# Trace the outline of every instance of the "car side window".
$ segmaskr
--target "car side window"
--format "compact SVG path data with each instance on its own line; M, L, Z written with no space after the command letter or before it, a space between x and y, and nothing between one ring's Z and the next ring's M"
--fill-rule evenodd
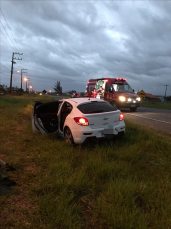
M72 109L72 105L70 103L66 102L65 102L62 107L62 112L67 112L69 114L70 113Z
M112 86L110 84L106 84L106 92L113 93Z

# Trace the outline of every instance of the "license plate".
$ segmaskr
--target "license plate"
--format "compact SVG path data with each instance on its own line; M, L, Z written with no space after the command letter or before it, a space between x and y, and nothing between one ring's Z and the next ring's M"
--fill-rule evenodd
M131 107L136 107L136 105L131 105Z
M103 134L113 134L113 129L104 129Z

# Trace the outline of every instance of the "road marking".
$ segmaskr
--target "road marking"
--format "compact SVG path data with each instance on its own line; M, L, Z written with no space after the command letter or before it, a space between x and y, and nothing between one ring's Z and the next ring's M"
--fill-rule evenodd
M168 124L170 124L171 126L171 122L167 122L160 120L155 119L142 116L132 114L128 113L124 113L126 114L138 117L141 117L142 118L151 120L161 122Z

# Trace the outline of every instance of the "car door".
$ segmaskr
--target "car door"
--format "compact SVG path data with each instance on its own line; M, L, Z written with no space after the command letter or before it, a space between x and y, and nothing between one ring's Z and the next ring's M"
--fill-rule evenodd
M111 84L107 83L106 86L105 94L105 98L104 99L108 101L112 101L113 95L113 88Z
M40 130L41 133L45 135L45 134L57 132L58 130L58 117L57 115L59 107L62 102L60 101L56 101L52 102L44 103L39 102L35 102L33 110L32 121L32 126Z
M65 121L67 117L71 112L73 108L71 104L70 103L65 101L61 106L60 110L58 114L58 126L59 134L63 135L63 130L65 122Z

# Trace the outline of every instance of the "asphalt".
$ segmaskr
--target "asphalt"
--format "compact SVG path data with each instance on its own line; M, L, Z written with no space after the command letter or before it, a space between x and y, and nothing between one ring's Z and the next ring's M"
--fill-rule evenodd
M128 120L141 125L149 127L156 130L157 131L165 132L166 133L171 134L171 110L155 109L156 108L139 107L136 112L132 112L126 109L123 109L122 111L124 115L125 120Z

